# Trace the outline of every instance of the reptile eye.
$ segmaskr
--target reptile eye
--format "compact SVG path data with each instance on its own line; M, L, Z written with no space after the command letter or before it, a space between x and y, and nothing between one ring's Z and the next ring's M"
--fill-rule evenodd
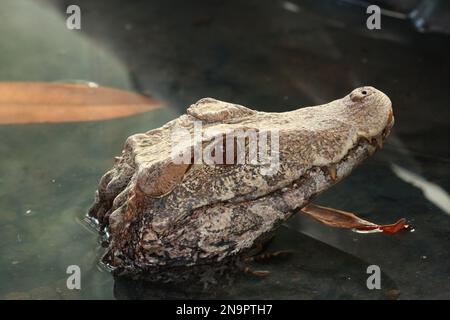
M365 91L364 89L362 92L363 95L366 95L367 93L366 89Z

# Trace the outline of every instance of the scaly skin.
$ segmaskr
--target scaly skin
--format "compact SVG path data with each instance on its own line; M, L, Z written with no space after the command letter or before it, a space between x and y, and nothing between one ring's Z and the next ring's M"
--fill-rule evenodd
M95 201L89 213L110 233L109 246L104 261L119 274L149 274L158 277L162 274L184 274L180 269L187 270L218 263L223 264L249 254L251 250L269 238L281 223L287 220L295 210L306 206L312 197L325 190L349 174L356 166L373 153L387 135L393 123L391 102L386 95L372 87L363 87L354 90L344 98L322 105L281 113L258 112L241 106L206 98L188 108L187 113L157 129L128 137L121 156L117 158L114 167L102 177L98 188ZM202 121L204 132L214 130L214 135L221 135L228 131L253 129L259 132L278 130L280 169L273 175L261 174L261 166L246 164L222 165L192 164L174 164L171 155L174 129L181 127L194 133L193 121ZM187 139L177 141L185 151L193 148L193 142ZM203 140L201 144L207 144L209 140Z

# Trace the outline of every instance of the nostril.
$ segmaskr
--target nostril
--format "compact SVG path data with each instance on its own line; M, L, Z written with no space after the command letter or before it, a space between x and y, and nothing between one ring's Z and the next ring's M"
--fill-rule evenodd
M350 99L354 102L359 102L363 100L367 97L371 96L373 93L373 91L369 88L371 87L361 87L354 90L350 93Z

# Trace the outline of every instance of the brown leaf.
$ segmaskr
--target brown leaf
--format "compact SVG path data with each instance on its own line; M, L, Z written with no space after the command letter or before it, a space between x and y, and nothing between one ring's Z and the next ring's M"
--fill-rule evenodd
M161 103L143 95L112 88L85 85L83 84L61 83L19 82L5 82L0 84L0 124L58 123L65 122L92 121L125 117L162 107Z
M315 204L309 204L300 210L303 213L329 226L333 227L354 229L363 232L375 232L396 233L403 229L407 229L406 219L403 218L393 224L383 225L379 225L360 218L352 213L336 209L314 205Z

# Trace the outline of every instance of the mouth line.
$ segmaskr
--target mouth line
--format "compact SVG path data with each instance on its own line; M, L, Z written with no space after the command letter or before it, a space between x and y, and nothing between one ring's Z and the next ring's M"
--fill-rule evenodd
M345 177L338 174L338 168L349 163L353 159L363 153L367 153L361 161L357 161L352 167L353 168L357 166L361 162L370 156L383 147L384 138L383 133L369 139L362 137L358 138L356 144L351 148L348 151L338 162L333 163L328 166L322 166L320 167L314 166L307 170L305 174L316 169L316 168L320 168L324 173L329 175L333 183Z
M302 177L309 174L317 168L321 168L324 173L330 177L333 183L337 182L343 178L338 175L337 168L345 164L350 159L356 156L358 152L367 152L367 154L364 158L353 165L353 169L355 167L368 157L371 156L377 151L384 147L384 142L386 138L390 133L390 131L393 125L393 117L390 116L388 123L380 133L368 138L363 136L359 137L357 141L347 152L339 161L329 164L331 165L318 167L319 166L313 166L306 171L298 180L302 179ZM357 151L361 149L361 151Z
M294 210L307 204L313 198L350 174L352 170L372 155L381 148L380 141L383 141L382 134L377 137L371 139L371 141L361 136L355 145L337 162L333 163L328 166L312 166L306 170L303 174L286 186L281 189L275 190L266 194L251 199L251 201L256 201L270 197L283 197L283 195L300 189L309 190L311 191L309 195L305 197L305 203L291 210ZM238 201L232 200L223 201L224 204L231 204L244 203L250 200L241 198ZM313 187L309 187L316 181L323 181L324 185L313 191ZM206 205L212 206L218 203ZM194 209L200 209L202 207Z
M354 146L346 154L341 160L325 167L323 166L313 166L305 171L302 175L288 186L286 191L284 192L280 190L277 191L281 197L290 192L294 192L299 189L303 189L304 195L304 202L291 210L295 212L312 201L312 199L328 189L328 188L337 183L350 174L354 168L355 168L372 155L380 148L379 141L375 137L370 141L362 136Z
M324 176L321 178L326 180L327 184L325 188L312 193L309 198L312 198L324 191L330 186L338 182L350 174L353 169L375 153L379 149L383 148L383 143L388 134L391 126L387 125L380 134L371 138L370 140L364 137L360 137L356 143L339 161L326 166L313 166L308 169L297 179L286 188L290 190L297 188L308 179L316 180L316 181L320 180L319 174L320 175Z
M376 148L375 149L375 150L370 149L370 155L371 155L376 151L383 148L385 139L388 137L394 124L394 119L392 111L389 114L387 123L386 125L380 133L369 138L362 136L359 137L356 143L339 162L346 158L347 155L355 148L364 144L364 142Z

